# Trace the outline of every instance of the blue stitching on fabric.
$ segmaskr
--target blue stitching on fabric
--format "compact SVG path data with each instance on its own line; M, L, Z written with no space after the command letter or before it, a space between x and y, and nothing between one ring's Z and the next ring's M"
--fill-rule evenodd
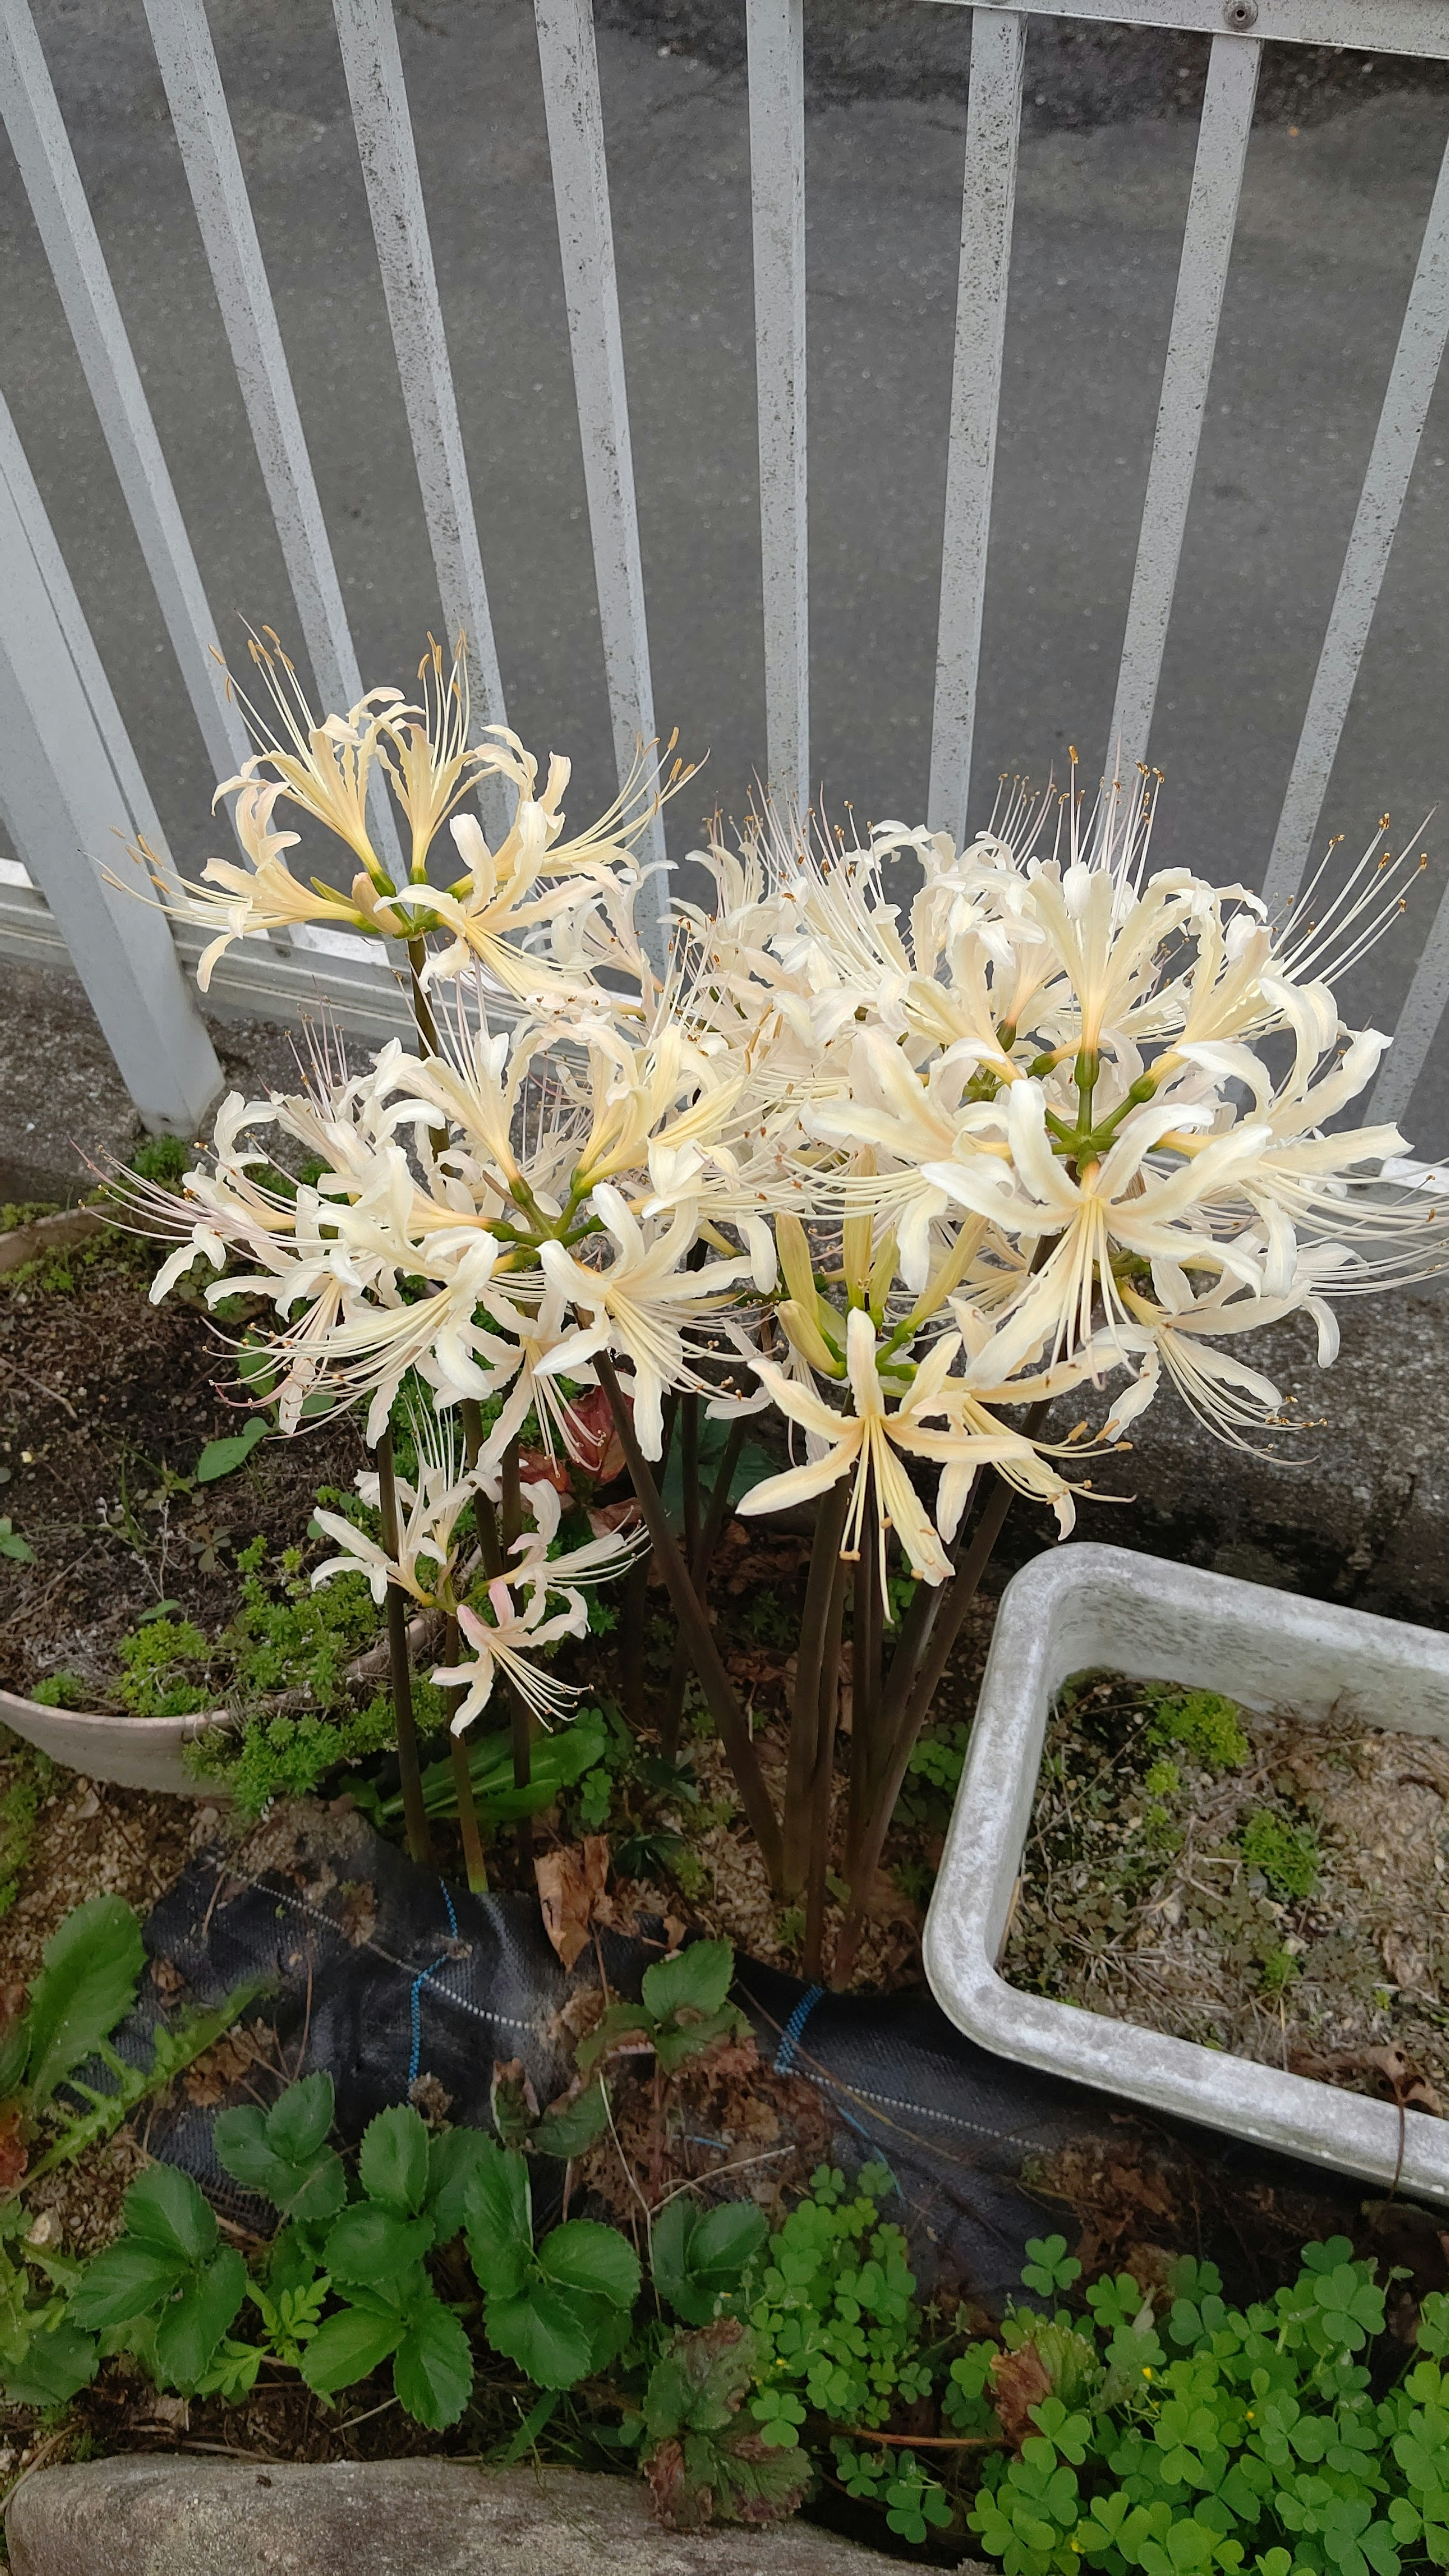
M793 2066L798 2045L810 2016L826 1990L818 1984L812 1984L796 2004L782 2031L774 2062L774 2072L789 2073Z
M418 1973L411 1985L409 1997L411 2044L408 2073L408 2091L419 2077L421 2052L421 1990L447 1960L449 1954L445 1950L426 1968ZM446 1882L439 1880L440 1887L448 1918L451 1938L456 1941L458 1937L458 1927L455 1908Z

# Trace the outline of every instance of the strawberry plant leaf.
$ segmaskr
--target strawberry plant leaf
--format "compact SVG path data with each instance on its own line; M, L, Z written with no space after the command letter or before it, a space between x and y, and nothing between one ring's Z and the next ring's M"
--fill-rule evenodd
M402 2103L390 2106L373 2119L364 2133L359 2154L358 2176L368 2197L405 2216L413 2217L423 2209L429 2185L429 2139L426 2124L414 2105Z
M726 2001L734 1972L734 1950L727 1941L698 1941L646 1969L642 1981L644 2006L657 2022L674 2017L684 2008L705 2016L716 2013Z
M485 2333L492 2348L518 2365L542 2389L566 2389L576 2384L592 2368L596 2326L604 2321L601 2312L590 2313L590 2303L563 2289L533 2286L525 2295L507 2299L489 2296L485 2316Z
M575 2219L552 2231L538 2249L537 2264L545 2278L560 2288L574 2290L621 2309L632 2309L640 2289L639 2259L620 2231L595 2221Z
M324 2321L303 2352L300 2367L303 2380L319 2396L328 2396L368 2375L397 2350L405 2329L405 2318L395 2310L370 2311L350 2305Z
M166 2306L156 2330L156 2357L162 2372L184 2390L198 2383L241 2307L248 2286L245 2265L234 2248L221 2248L204 2268L198 2268L184 2286L181 2295Z
M474 2374L468 2337L457 2316L431 2293L412 2310L394 2358L393 2379L395 2392L408 2413L430 2430L442 2430L458 2420L471 2394Z

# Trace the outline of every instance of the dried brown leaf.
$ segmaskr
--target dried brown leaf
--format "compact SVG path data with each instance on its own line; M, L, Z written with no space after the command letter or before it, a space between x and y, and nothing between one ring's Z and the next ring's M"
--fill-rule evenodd
M1052 2380L1034 2343L1026 2342L1014 2351L999 2351L990 2363L991 2401L1004 2433L1018 2447L1037 2430L1030 2412L1052 2393Z
M605 1893L609 1862L609 1844L606 1836L587 1836L578 1850L564 1846L536 1856L535 1877L547 1935L565 1970L571 1970L587 1941L590 1927Z
M19 2104L0 2112L0 2191L13 2191L19 2187L28 2166L28 2151L21 2137L22 2110Z

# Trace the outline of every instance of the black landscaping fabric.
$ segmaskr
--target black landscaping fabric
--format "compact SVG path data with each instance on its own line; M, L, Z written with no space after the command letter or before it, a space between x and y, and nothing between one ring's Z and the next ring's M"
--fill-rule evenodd
M849 2169L870 2157L888 2164L898 2184L918 2277L966 2292L993 2314L1017 2288L1028 2237L1101 2229L1098 2203L1114 2213L1105 2238L1216 2254L1246 2290L1282 2276L1293 2242L1340 2229L1410 2264L1426 2286L1444 2273L1442 2216L1368 2200L1364 2184L1272 2156L1225 2136L1160 2119L984 2051L954 2028L924 1988L878 1996L825 1994L760 1963L740 1961L734 1997L750 2015L763 2059L819 2086L834 2116L836 2158ZM118 2043L127 2057L147 2054L150 2025L179 2002L212 2004L247 1977L267 1981L254 2012L275 2033L274 2063L291 2076L325 2067L336 2085L338 2133L348 2141L422 2077L442 2085L454 2119L486 2126L494 2060L522 2058L541 2103L565 2090L574 2069L569 2000L606 1979L615 1996L634 1996L658 1945L603 1930L566 1974L546 1938L537 1904L517 1895L476 1896L415 1865L351 1814L313 1808L299 1837L257 1837L233 1853L203 1853L149 1917L145 1941L160 1970ZM181 2085L150 2124L149 2150L191 2172L226 2215L264 2230L274 2219L220 2171L211 2148L215 2110L190 2103ZM548 2208L550 2175L539 2172L535 2196Z

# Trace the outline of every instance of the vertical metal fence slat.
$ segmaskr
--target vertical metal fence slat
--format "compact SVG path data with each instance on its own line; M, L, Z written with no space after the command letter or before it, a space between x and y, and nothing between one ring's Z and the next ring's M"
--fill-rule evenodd
M807 812L810 802L804 83L803 78L803 0L747 0L749 112L768 784L781 802Z
M448 640L466 635L475 713L486 724L506 722L505 704L435 270L392 0L333 0L333 9ZM490 781L496 831L507 825L502 788Z
M71 333L210 761L219 776L235 770L250 749L239 715L226 697L214 623L27 1L0 0L0 108Z
M358 665L266 272L203 0L145 0L147 18L231 353L320 696L326 710L346 710L362 693ZM405 874L392 812L379 792L369 805L374 836L386 864Z
M1371 1094L1366 1115L1372 1123L1403 1118L1442 1023L1449 996L1449 889L1447 885L1418 959L1389 1048Z
M139 822L111 758L93 696L96 655L87 632L79 669L70 642L85 624L64 568L58 594L54 580L58 552L34 483L7 416L0 439L0 733L6 753L0 768L0 810L24 866L49 905L131 1097L147 1125L192 1134L222 1089L222 1072L160 910L110 881L129 869L116 831ZM39 555L30 540L37 525L45 528Z
M535 15L615 757L621 787L636 764L639 748L655 739L654 705L592 0L535 0ZM668 910L667 880L662 871L652 879L654 937L660 942ZM647 862L664 859L663 818L656 815L641 848Z
M1449 150L1446 146L1421 246L1410 294L1263 889L1270 913L1279 911L1297 892L1313 841L1449 331Z
M1119 764L1125 775L1146 760L1236 222L1262 49L1257 40L1221 34L1213 40L1151 464L1146 492L1107 756L1108 776Z
M130 839L144 838L171 885L180 891L180 882L161 823L10 412L0 394L0 479L38 572L76 678L124 800L113 818L112 831L123 830ZM119 857L113 839L105 856Z
M928 810L930 827L964 839L967 819L1018 158L1026 21L1022 12L979 7L973 11L960 260L946 490Z

